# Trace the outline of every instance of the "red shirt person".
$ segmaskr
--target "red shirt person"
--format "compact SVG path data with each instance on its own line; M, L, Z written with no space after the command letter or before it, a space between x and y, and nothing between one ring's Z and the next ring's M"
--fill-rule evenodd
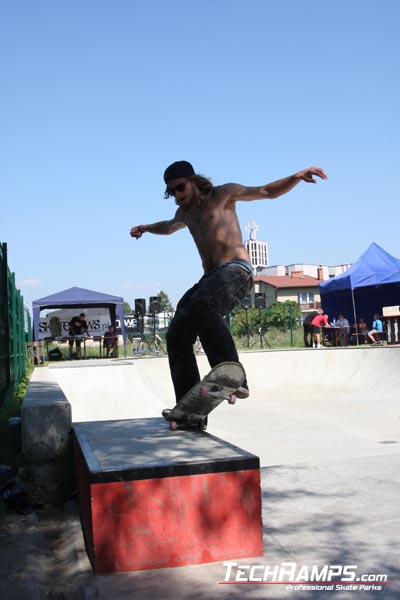
M323 308L318 309L318 315L312 320L311 324L314 328L313 335L313 348L322 348L321 339L321 328L325 327L329 327L328 319L328 315L324 314Z

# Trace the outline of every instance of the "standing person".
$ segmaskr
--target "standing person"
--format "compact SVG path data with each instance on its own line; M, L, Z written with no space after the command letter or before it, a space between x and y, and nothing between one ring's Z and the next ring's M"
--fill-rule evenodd
M372 329L368 332L368 336L372 343L377 344L381 343L381 334L383 331L383 324L380 318L378 313L375 313L373 317L374 318L372 326Z
M319 314L318 311L313 311L308 313L303 320L303 335L304 343L305 347L312 347L313 343L313 339L314 327L312 324L312 320ZM310 335L310 340L309 338Z
M81 313L78 317L74 317L70 320L69 325L69 336L73 337L82 335L88 333L88 327L87 323L85 319L85 314ZM78 339L69 339L69 358L72 359L73 346L75 341L76 347L76 352L78 360L81 356L81 341Z
M246 250L243 244L241 232L236 212L236 201L247 201L261 199L274 199L288 192L302 181L309 183L317 183L313 176L328 179L322 168L311 167L284 178L259 187L248 187L233 183L214 186L209 179L196 174L191 164L186 161L179 161L170 165L164 172L164 180L166 184L165 198L174 197L178 208L172 219L145 225L132 226L130 236L138 239L146 232L161 235L168 235L187 227L192 235L202 261L204 275L180 300L167 334L167 348L172 379L177 402L200 380L200 376L193 348L198 335L211 367L225 361L238 361L237 350L224 317L245 297L253 283L253 270ZM236 395L244 398L249 395L247 380Z
M321 329L325 327L330 327L328 320L328 315L324 314L323 308L319 308L317 312L318 313L313 319L311 323L314 329L313 334L313 348L322 348L321 339Z

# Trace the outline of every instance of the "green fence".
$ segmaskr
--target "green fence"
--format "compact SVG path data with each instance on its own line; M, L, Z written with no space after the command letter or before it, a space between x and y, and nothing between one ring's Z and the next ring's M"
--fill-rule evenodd
M15 274L10 272L8 264L6 243L0 243L0 406L7 402L11 397L12 392L18 384L25 373L25 342L32 339L30 315L24 308L23 297L15 285Z

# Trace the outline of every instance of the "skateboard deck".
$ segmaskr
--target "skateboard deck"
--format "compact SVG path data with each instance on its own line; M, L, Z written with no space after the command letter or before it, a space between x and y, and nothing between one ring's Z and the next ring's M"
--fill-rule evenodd
M244 382L246 375L243 367L240 363L234 362L224 362L217 365L198 383L177 403L173 409L167 409L162 412L164 418L170 422L170 429L175 430L179 428L197 428L202 430L206 430L207 417L215 408L225 400L232 404L237 400L234 394Z

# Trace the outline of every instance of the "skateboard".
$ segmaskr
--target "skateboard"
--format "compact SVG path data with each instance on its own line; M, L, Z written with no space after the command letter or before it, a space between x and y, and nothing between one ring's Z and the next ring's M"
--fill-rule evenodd
M179 428L189 428L205 430L207 425L207 416L221 403L226 400L231 404L236 403L236 396L233 394L238 390L245 380L246 376L243 366L239 363L235 362L224 362L217 365L178 402L174 408L162 410L162 415L170 424L170 429L173 431Z

